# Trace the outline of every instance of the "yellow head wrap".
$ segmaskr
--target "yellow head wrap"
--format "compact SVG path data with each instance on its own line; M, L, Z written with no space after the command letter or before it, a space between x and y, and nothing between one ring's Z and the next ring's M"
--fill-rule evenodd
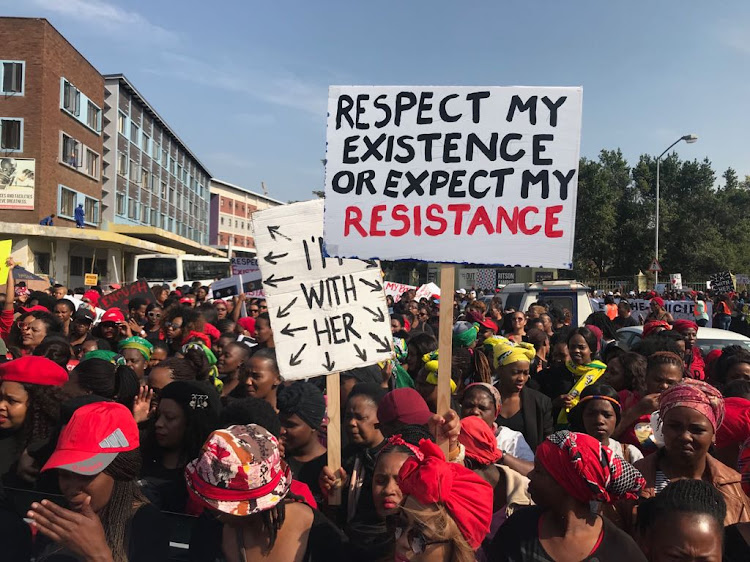
M424 355L422 359L424 367L427 372L426 382L430 384L437 385L438 383L437 375L438 371L438 351L434 351ZM457 386L455 382L451 378L450 383L452 394L456 392Z
M489 346L492 352L492 361L494 369L521 361L532 361L536 355L536 351L533 345L527 342L515 343L501 336L494 336L485 340L484 345Z

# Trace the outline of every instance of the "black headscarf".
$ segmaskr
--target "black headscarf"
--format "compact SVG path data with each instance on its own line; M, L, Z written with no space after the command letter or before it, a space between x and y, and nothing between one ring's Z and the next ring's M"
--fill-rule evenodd
M326 413L325 399L321 391L313 384L300 381L296 381L292 385L280 388L277 394L277 406L280 414L289 415L296 415L312 428L316 429L320 428Z

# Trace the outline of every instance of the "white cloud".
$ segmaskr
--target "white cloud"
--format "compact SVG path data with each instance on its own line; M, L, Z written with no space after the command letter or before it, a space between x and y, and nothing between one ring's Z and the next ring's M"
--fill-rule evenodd
M165 64L149 71L162 75L167 74L180 79L194 83L209 89L219 89L248 95L267 103L301 110L322 119L326 116L327 86L311 83L283 69L269 70L248 62L239 65L231 61L217 59L207 62L174 52L162 52L161 57Z
M178 44L180 39L178 34L168 29L152 23L139 13L122 8L102 0L28 0L31 5L46 12L89 24L91 29L103 34L113 35L121 39L126 39L134 43L168 46Z

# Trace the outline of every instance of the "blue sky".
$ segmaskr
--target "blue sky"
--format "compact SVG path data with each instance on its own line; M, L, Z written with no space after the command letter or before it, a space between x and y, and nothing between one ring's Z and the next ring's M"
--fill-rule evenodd
M322 189L327 87L331 84L522 85L584 86L582 155L594 158L601 149L621 148L631 164L643 153L658 154L682 134L693 133L700 137L698 144L676 146L681 158L710 158L718 175L730 165L742 176L750 173L750 71L750 2L739 0L716 2L677 0L654 2L550 0L463 2L436 0L325 1L183 0L0 0L3 15L45 17L103 73L124 72L215 176L259 191L264 180L271 196L283 200L311 198L311 190Z

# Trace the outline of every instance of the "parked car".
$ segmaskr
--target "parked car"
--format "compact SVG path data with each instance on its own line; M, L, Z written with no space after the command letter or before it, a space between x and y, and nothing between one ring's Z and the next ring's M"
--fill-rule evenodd
M532 283L511 283L502 288L499 294L503 297L504 308L523 311L527 311L531 304L540 301L563 310L569 310L572 318L571 324L575 326L582 326L586 318L594 311L589 296L590 288L576 281L562 280L556 280Z
M750 352L750 338L741 334L735 332L706 327L702 327L698 329L697 338L697 344L704 356L712 350L719 349L732 345L741 345ZM643 326L634 326L622 328L617 332L620 340L630 348L637 344L642 338Z

